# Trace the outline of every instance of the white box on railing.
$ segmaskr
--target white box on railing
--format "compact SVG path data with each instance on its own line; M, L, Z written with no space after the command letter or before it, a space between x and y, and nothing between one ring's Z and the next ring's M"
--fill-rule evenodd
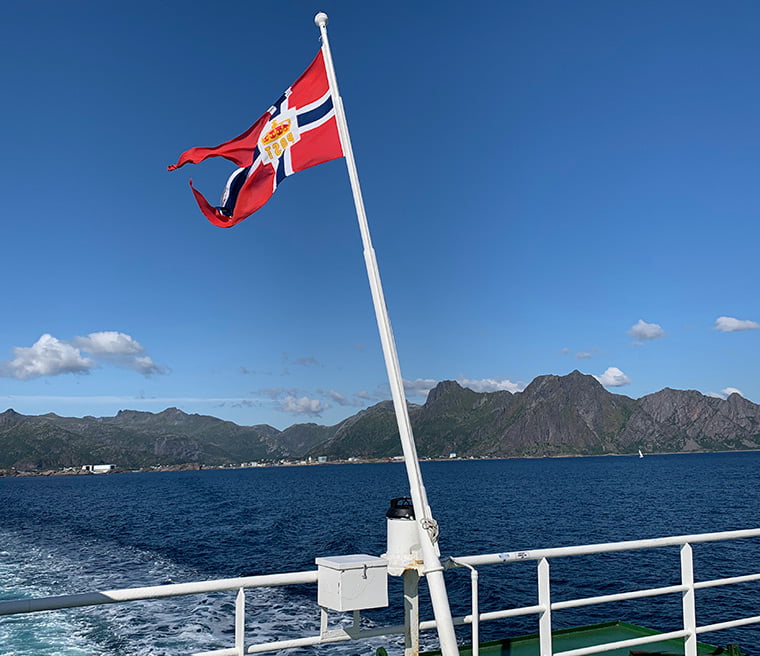
M350 611L384 607L388 607L387 578L387 559L364 554L316 558L318 568L318 604L323 607L339 611Z

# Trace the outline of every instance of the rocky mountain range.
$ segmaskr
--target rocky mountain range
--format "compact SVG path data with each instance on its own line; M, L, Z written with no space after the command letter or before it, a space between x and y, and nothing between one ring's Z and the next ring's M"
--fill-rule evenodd
M447 456L453 452L462 457L532 457L637 453L739 450L760 449L760 407L735 393L724 400L696 392L666 389L638 399L608 392L595 378L575 371L565 376L548 375L537 377L521 392L477 393L452 381L441 382L431 391L424 405L408 404L419 455L423 457ZM244 426L209 416L187 414L173 407L158 413L123 410L113 417L63 417L53 414L26 417L10 409L0 414L0 469L24 471L112 463L123 469L194 462L209 465L312 456L378 458L400 455L401 449L392 403L386 401L365 409L334 426L300 423L281 431L268 425Z

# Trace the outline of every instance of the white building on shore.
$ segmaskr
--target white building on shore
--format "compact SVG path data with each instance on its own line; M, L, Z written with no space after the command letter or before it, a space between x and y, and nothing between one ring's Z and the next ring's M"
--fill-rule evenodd
M83 465L81 470L96 474L107 473L111 472L115 469L115 465L111 464L101 464L99 465Z

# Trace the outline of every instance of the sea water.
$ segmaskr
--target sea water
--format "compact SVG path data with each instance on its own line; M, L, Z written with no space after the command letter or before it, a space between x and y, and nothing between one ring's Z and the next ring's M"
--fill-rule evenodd
M0 479L0 600L313 569L315 557L354 553L381 554L385 549L385 514L390 498L407 494L406 472L401 463L384 463L58 477ZM421 463L428 496L440 529L442 554L457 556L760 527L760 453L436 462ZM170 655L233 646L234 592L0 618L0 656ZM553 600L679 583L678 548L552 560ZM247 643L312 635L320 630L314 585L247 592ZM552 618L557 627L621 619L668 631L680 628L680 598L673 596L556 612ZM480 568L481 611L536 603L535 562ZM693 546L698 580L757 572L758 541ZM756 583L697 593L699 624L758 614L760 592ZM705 635L701 639L718 644L737 642L750 654L760 652L760 628L751 627ZM484 640L537 631L536 616L481 625ZM446 575L454 615L469 613L469 574L460 569ZM392 578L390 596L395 609L367 612L367 625L402 622L400 582ZM400 640L380 638L368 643L332 645L329 653L371 654L380 644L399 654ZM423 582L423 617L431 617ZM435 645L435 635L423 635L424 645ZM330 621L348 623L351 618L338 616ZM461 628L459 637L466 641L469 628ZM317 648L296 653L328 653Z

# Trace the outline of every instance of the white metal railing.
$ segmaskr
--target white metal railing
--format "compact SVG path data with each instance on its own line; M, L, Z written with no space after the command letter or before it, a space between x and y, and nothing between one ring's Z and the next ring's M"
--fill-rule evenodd
M449 563L454 567L462 565L472 567L491 564L537 561L538 605L496 613L478 614L474 612L464 620L475 625L480 621L510 616L517 611L528 611L539 615L539 643L541 656L582 656L620 648L628 648L672 638L684 638L684 656L697 656L697 635L760 622L760 615L700 626L696 622L695 590L760 580L760 573L696 582L694 578L692 544L760 537L760 529L745 530L680 536L600 544L460 557ZM657 548L667 546L680 546L681 584L600 596L553 602L550 597L550 572L549 559L565 557ZM551 612L557 610L664 595L682 593L683 630L561 652L554 652L552 648Z
M465 567L470 570L472 609L469 615L454 618L454 625L471 625L473 634L473 656L478 656L479 622L538 614L540 656L582 656L619 648L628 648L674 638L684 638L685 656L696 656L697 636L704 633L760 623L760 614L702 626L696 624L695 599L697 590L760 580L760 573L703 581L694 581L692 544L760 537L760 529L753 529L601 544L510 552L450 558L444 563L447 569ZM343 628L328 628L327 611L321 608L320 634L294 639L245 645L245 589L317 583L318 571L312 570L299 572L125 589L7 601L0 601L0 616L116 603L237 590L234 625L235 629L234 647L196 653L194 656L233 656L385 636L404 635L407 656L419 650L418 631L436 628L436 621L418 621L417 572L409 569L404 576L405 624L366 629L360 627L360 611L353 612L353 625ZM551 602L550 560L565 557L658 548L667 546L680 546L680 584L606 595ZM681 593L683 628L675 631L562 652L552 652L552 612L577 607ZM486 612L479 611L477 566L518 563L527 561L537 561L538 602L534 605Z

